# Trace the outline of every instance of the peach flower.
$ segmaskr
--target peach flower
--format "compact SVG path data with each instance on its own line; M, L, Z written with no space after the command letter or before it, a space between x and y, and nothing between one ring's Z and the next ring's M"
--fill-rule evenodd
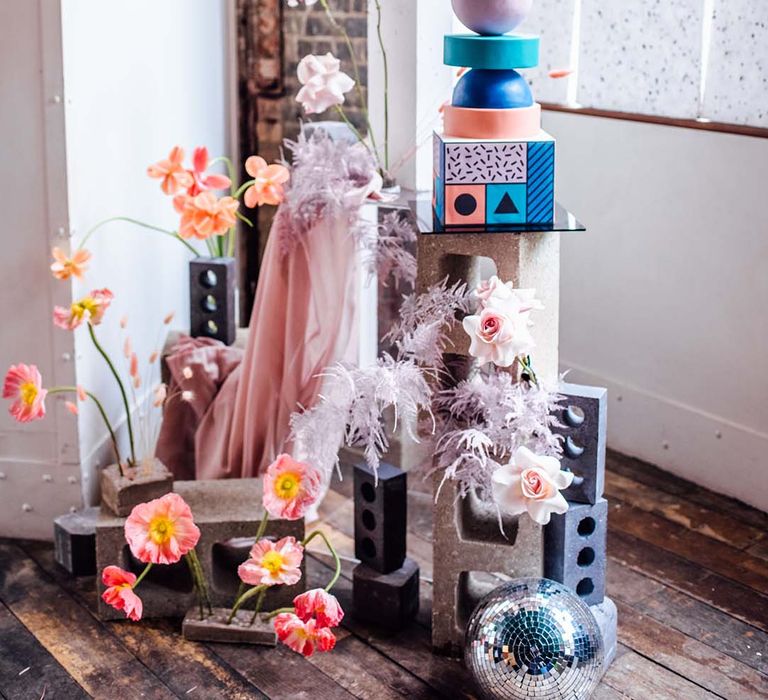
M99 325L114 296L110 290L106 289L94 290L87 296L71 304L69 309L57 305L54 309L53 319L55 325L66 330L73 330L80 326L84 321L93 326Z
M209 156L207 147L198 147L193 152L192 160L193 168L190 172L193 182L187 193L192 196L195 196L201 192L209 190L221 190L231 187L231 180L226 175L206 172L209 162Z
M313 589L297 596L293 602L296 614L302 621L307 622L314 618L320 627L333 627L338 626L344 617L344 613L337 599L331 594L322 589Z
M47 392L42 386L42 377L36 365L27 365L22 363L10 367L4 379L3 392L3 399L14 399L8 411L17 422L25 423L44 418L46 412L44 402Z
M249 559L238 568L239 577L244 582L254 586L265 585L292 585L297 583L301 577L300 567L303 557L303 546L293 537L283 537L276 544L267 539L260 539L251 550Z
M79 410L77 405L73 402L69 401L65 401L65 406L66 408L72 415L76 416L79 414Z
M191 510L182 497L175 493L169 493L158 499L135 506L125 523L125 537L134 556L144 563L163 564L172 564L177 562L197 545L201 533L194 523Z
M271 205L278 205L284 200L283 184L289 180L289 171L285 166L278 164L269 165L261 156L250 156L245 163L246 172L256 181L246 191L244 195L244 201L247 207L252 208L266 204Z
M57 247L53 247L52 254L54 261L50 267L54 277L60 280L67 280L71 277L82 279L87 269L86 264L92 257L90 252L84 249L78 249L73 253L72 257L67 256L65 252Z
M319 626L315 619L304 622L293 613L280 613L274 619L274 628L279 640L291 649L310 658L316 649L322 652L330 651L335 647L336 638L329 628Z
M133 587L137 578L133 573L125 571L116 566L107 566L102 573L102 582L107 588L102 595L104 602L120 611L124 611L127 617L134 621L138 621L142 618L143 608L142 599L134 592Z
M179 236L185 239L193 238L204 240L214 235L225 235L230 227L234 226L236 222L236 212L240 203L232 197L226 196L219 199L211 192L205 191L193 197L189 196L184 200L179 231Z
M168 158L149 166L147 170L149 177L162 179L161 188L164 193L168 195L174 194L180 189L190 187L194 181L193 176L183 166L184 152L181 147L175 146L170 153Z
M297 70L298 79L302 86L296 97L296 101L302 104L307 114L320 113L333 106L340 105L345 101L344 94L350 91L355 85L355 81L349 76L341 71L339 60L329 52L325 55L308 55L303 58L298 65Z
M263 506L271 517L279 519L296 520L304 516L306 509L314 503L320 494L321 482L321 474L316 468L297 461L287 454L282 454L269 466L264 477Z
M570 472L560 470L560 461L553 457L537 455L525 447L519 447L515 452L509 464L499 467L492 475L492 488L494 500L503 512L514 515L527 511L530 517L536 522L542 525L549 523L552 512L560 514L567 512L569 505L559 490L568 488L572 482L574 475Z

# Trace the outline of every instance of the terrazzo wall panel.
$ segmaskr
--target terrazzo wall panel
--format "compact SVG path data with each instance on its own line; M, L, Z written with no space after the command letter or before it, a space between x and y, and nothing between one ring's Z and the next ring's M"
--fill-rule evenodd
M702 32L702 0L636 0L631 3L600 0L583 0L581 18L578 102L587 107L681 118L694 118L698 116L700 89Z
M549 78L549 71L570 68L576 0L536 0L529 15L516 31L540 36L540 62L536 68L521 71L531 85L535 101L559 104L566 104L569 83L574 77L555 79Z
M706 88L701 115L714 121L768 127L768 0L715 0Z

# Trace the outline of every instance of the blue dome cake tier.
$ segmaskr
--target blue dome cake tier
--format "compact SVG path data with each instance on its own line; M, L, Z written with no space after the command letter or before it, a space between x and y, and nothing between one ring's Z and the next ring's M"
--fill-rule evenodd
M533 103L533 97L527 81L518 73L514 70L493 70L473 69L464 74L455 87L451 104L456 107L482 109L512 109L530 107Z

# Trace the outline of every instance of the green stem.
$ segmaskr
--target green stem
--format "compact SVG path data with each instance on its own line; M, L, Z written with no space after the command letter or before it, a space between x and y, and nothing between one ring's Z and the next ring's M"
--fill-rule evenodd
M212 614L212 606L203 569L195 549L192 549L190 553L191 558L198 572L199 582L200 588L203 595L206 606L208 608L209 614Z
M129 217L119 216L106 219L93 226L85 235L79 244L77 250L83 249L86 243L93 233L94 233L105 224L116 221L122 221L130 223L155 231L159 232L172 237L180 242L185 246L197 257L199 254L195 248L185 240L179 236L177 232L161 228Z
M261 610L263 603L267 590L265 587L260 593L257 599L254 612L249 625L253 625L257 618Z
M135 589L139 585L151 569L153 565L150 561L146 566L142 572L134 583L130 588Z
M105 360L113 375L118 385L126 412L126 417L131 455L131 459L130 464L135 466L136 462L133 431L130 408L125 389L122 381L107 353L99 343L96 337L92 324L88 322L88 327L91 339L95 347Z
M239 199L247 189L251 186L255 184L255 179L245 181L232 196L236 199Z
M519 358L518 359L520 363L522 373L528 376L530 380L535 386L539 387L537 376L532 366L530 357L529 355Z
M385 161L384 170L389 171L389 120L388 111L389 104L388 100L389 96L389 76L388 59L382 35L382 13L380 0L375 0L377 15L377 30L378 40L383 60L384 82L384 155Z
M118 468L121 476L124 476L121 461L117 440L113 429L104 408L102 404L92 392L86 391L86 395L92 399L99 411L109 433L117 461ZM78 388L73 386L63 386L53 388L48 390L48 394L67 393L78 393Z
M261 521L255 537L255 541L258 542L264 535L266 531L269 519L269 513L265 510L264 514Z
M269 586L263 585L261 586L256 586L251 588L238 598L234 605L226 622L226 624L231 624L231 623L240 607L248 600L267 588Z
M197 569L193 560L189 552L184 558L191 573L199 607L199 613L201 622L204 618L203 597L203 591L200 584L199 575Z
M349 119L340 105L336 105L336 109L342 119L352 131L361 144L362 143L374 159L378 162L378 157L373 152L362 136L359 131Z

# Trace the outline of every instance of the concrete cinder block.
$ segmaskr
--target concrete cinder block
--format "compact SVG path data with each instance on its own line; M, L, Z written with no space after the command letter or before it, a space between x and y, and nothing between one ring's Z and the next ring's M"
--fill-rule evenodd
M201 533L197 551L208 584L212 606L231 608L240 583L236 568L246 559L263 515L261 479L209 481L178 481L173 488L189 504ZM144 617L183 617L196 603L192 580L184 560L172 566L155 566L137 590L144 603ZM97 569L100 573L107 565L116 565L138 574L145 566L133 558L124 538L124 519L102 511L96 530ZM268 591L264 603L264 611L292 604L293 598L306 589L303 563L302 579L294 586L276 586ZM304 536L304 519L294 521L270 519L265 536L278 539L289 535L301 540ZM101 601L103 587L99 581L99 613L102 619L122 619L122 614Z
M182 623L182 632L185 639L192 641L234 643L267 646L276 646L277 639L273 623L260 614L251 625L253 613L246 610L238 610L231 623L227 624L231 608L213 608L213 615L207 615L201 621L198 607L193 607L187 614Z
M607 423L607 388L562 383L557 392L565 397L558 419L566 427L553 429L564 438L561 464L562 468L571 470L575 474L574 483L562 493L568 501L594 504L602 497L604 490Z
M396 570L388 573L382 573L362 563L357 565L353 571L353 595L354 617L362 621L372 623L391 629L398 629L404 626L414 618L419 609L419 566L413 559L406 558L402 566Z
M595 605L603 602L605 591L606 545L608 504L606 500L601 498L595 505L571 503L568 511L561 515L553 514L549 524L545 528L545 560L544 573L545 577L559 582L572 589L589 605Z
M103 469L100 474L101 500L102 505L116 515L123 517L128 516L136 505L161 497L173 490L173 475L159 460L155 459L132 468L125 468L122 476L116 463Z
M61 516L54 520L54 534L55 556L56 561L73 576L90 576L96 574L96 524L101 510L97 507L91 507Z
M615 659L617 651L617 609L615 604L610 598L606 597L601 603L589 607L592 612L602 633L604 645L604 658L603 673L605 673Z
M500 531L496 509L473 496L461 500L458 496L458 485L448 480L443 486L434 508L434 538L432 644L436 652L460 657L463 652L465 628L470 615L479 599L499 584L499 579L475 575L482 572L515 578L541 576L543 568L543 529L526 515L504 518L504 535ZM435 475L435 489L440 481L440 475Z
M378 573L387 574L402 568L406 555L407 503L407 474L391 464L381 463L378 472L378 480L372 469L365 463L356 464L354 471L355 556Z

